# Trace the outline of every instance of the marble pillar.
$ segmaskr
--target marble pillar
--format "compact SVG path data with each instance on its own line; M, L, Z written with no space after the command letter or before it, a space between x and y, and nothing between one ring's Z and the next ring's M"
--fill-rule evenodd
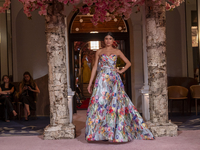
M155 137L162 136L177 136L177 125L171 123L168 119L168 102L167 79L167 69L166 64L167 66L166 57L166 19L165 0L162 0L163 6L157 6L153 5L147 0L146 0L146 4L145 8L146 14L146 35L147 53L148 75L149 93L150 117L150 121L147 122L147 125L152 132Z
M75 126L70 122L70 118L68 106L68 101L67 78L66 55L65 31L65 24L63 12L64 8L63 4L57 3L49 4L47 17L45 15L46 26L46 30L47 48L46 46L48 60L49 72L49 77L48 86L50 102L50 123L44 130L44 139L58 139L75 138Z

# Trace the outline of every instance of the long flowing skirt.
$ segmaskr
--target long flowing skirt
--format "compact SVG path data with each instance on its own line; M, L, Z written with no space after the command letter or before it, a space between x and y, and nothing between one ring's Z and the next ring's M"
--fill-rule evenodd
M130 141L134 139L154 139L154 137L144 122L141 116L137 110L124 90L124 86L120 77L118 73L106 69L100 71L97 76L92 94L87 112L86 129L85 137L87 141L91 141L108 140L114 142L126 142Z

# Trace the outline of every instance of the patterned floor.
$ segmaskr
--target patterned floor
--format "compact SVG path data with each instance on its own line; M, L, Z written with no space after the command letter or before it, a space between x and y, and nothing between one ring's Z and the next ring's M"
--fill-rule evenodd
M50 123L49 118L50 117L37 117L37 120L31 119L28 121L24 121L23 119L19 121L20 120L10 120L12 121L8 123L1 120L0 121L0 137L5 136L15 136L24 135L28 136L37 135L42 135L43 133L44 128ZM178 125L178 129L179 131L184 130L200 130L200 115L196 116L194 112L190 115L183 115L174 113L173 116L168 118L174 123ZM78 124L80 124L80 120L82 120L84 127L86 116L83 114L86 114L86 110L78 110L78 114L80 113L84 115L84 118L83 115L80 119L80 116L75 114L74 117L74 124L79 128ZM79 134L78 132L77 135Z
M172 122L178 125L178 129L181 130L200 130L200 115L197 115L196 117L195 113L190 114L192 115L185 115L177 114L173 114L173 117L169 117L169 120L170 118Z
M37 117L37 119L35 120L31 119L28 121L24 121L23 119L19 121L20 120L10 120L12 121L8 123L1 120L0 121L0 137L3 136L11 136L28 135L39 135L43 134L43 130L49 123L49 117Z

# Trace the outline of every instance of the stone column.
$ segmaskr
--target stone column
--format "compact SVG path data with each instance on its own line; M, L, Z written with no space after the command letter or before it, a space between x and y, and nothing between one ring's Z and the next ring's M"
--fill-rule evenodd
M146 1L146 34L148 58L147 60L148 66L148 76L149 90L150 112L150 120L151 121L147 122L147 125L152 132L155 137L160 136L176 136L177 134L177 125L176 125L172 123L168 120L168 103L167 80L167 69L166 64L167 66L166 57L166 19L165 0L162 0L163 6L157 6L153 5L147 0Z
M49 79L48 83L50 102L50 124L44 130L44 139L56 139L71 138L75 138L75 126L72 124L70 124L70 120L68 106L67 76L66 57L65 33L65 27L63 11L64 7L63 4L58 3L57 4L55 0L53 4L49 4L47 17L45 17L46 23L46 30L47 48L46 46L48 60L49 72Z

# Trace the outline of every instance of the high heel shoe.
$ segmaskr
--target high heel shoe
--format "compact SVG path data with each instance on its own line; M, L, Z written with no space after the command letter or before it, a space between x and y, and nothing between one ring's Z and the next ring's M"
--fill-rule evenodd
M29 120L31 116L32 115L28 115L27 119L28 117L28 121Z
M29 113L28 117L28 119L31 115L29 111L28 115Z

